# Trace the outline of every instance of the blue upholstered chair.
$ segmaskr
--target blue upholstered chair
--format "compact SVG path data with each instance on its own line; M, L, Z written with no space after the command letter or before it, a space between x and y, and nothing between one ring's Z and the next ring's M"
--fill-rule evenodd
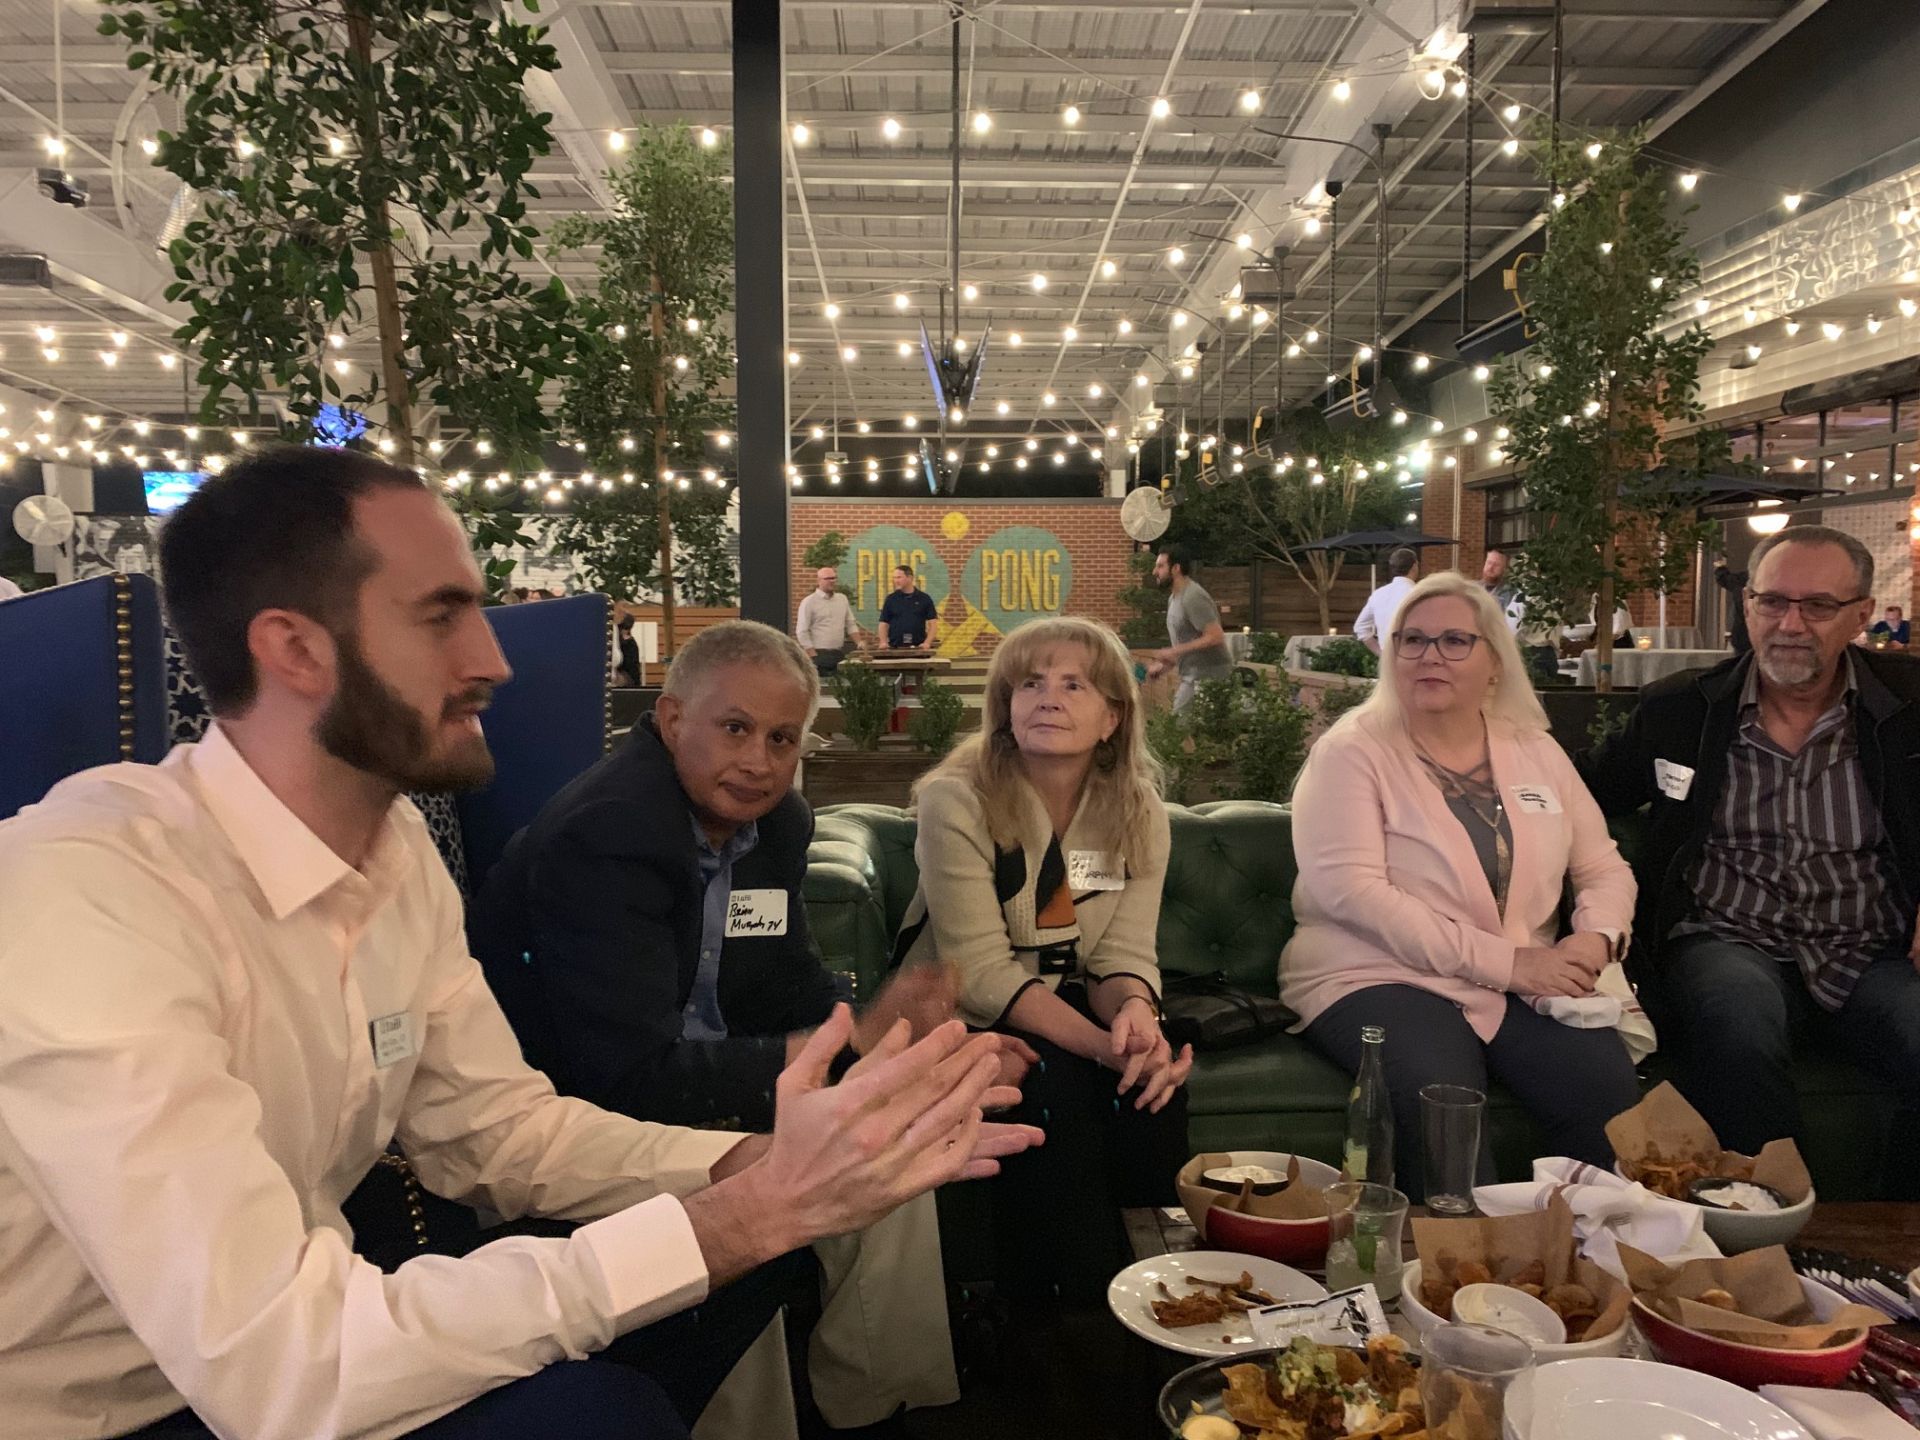
M146 575L114 575L34 592L0 604L0 819L37 800L59 780L86 768L123 761L157 762L168 747L159 598L154 582Z

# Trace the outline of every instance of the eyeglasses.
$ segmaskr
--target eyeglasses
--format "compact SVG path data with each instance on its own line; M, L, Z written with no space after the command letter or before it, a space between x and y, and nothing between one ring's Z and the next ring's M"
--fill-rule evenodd
M1794 597L1775 592L1756 592L1749 588L1744 594L1759 614L1770 619L1783 619L1790 609L1797 605L1804 619L1815 624L1830 622L1844 609L1871 597L1860 596L1849 599L1839 599L1825 595Z
M1484 637L1477 634L1450 629L1432 637L1418 630L1399 631L1394 637L1395 651L1401 659L1418 660L1424 657L1430 647L1437 647L1442 659L1452 662L1464 661Z

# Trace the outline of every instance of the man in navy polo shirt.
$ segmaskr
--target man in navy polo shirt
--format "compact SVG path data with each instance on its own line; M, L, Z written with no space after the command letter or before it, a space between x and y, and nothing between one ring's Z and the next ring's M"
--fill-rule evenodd
M912 569L902 564L893 570L893 590L882 605L878 627L880 649L931 648L938 631L939 621L938 609L931 597L917 588Z

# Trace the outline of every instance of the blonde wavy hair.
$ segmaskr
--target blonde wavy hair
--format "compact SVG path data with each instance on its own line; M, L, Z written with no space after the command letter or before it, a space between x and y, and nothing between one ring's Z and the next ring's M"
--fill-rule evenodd
M1479 582L1456 571L1444 571L1421 580L1406 595L1395 613L1382 657L1382 674L1368 698L1337 721L1328 734L1352 726L1405 733L1406 712L1392 673L1394 641L1414 607L1437 596L1463 599L1473 610L1478 630L1495 659L1495 683L1490 686L1481 710L1489 722L1499 723L1518 734L1545 734L1551 725L1532 685L1526 663L1500 605Z
M1014 689L1062 647L1077 647L1086 655L1088 679L1120 718L1111 736L1096 753L1085 783L1086 821L1103 848L1118 850L1132 863L1146 853L1154 813L1161 805L1161 766L1147 748L1143 715L1131 657L1113 630L1088 618L1062 617L1023 624L1005 637L994 654L987 679L982 727L914 786L915 799L924 783L943 778L964 779L979 797L994 843L1009 848L1019 843L1025 814L1038 801L1027 779L1011 726L1011 699Z

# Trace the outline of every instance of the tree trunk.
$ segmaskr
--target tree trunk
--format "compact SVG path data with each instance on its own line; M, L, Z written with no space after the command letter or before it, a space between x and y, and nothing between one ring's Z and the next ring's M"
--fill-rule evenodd
M1599 592L1594 601L1596 676L1596 692L1609 695L1613 688L1612 662L1614 634L1612 620L1615 607L1615 582L1613 574L1617 549L1616 527L1618 522L1618 469L1610 462L1604 473L1603 483L1605 487L1601 552L1602 575ZM1614 460L1615 444L1610 437L1608 444L1608 461Z
M650 317L651 333L655 346L655 359L652 402L654 418L653 452L658 488L659 571L662 602L662 653L671 654L675 649L675 589L672 554L671 482L667 480L668 427L666 421L668 387L664 346L666 323L661 276L651 275Z
M1318 606L1320 631L1331 634L1330 591L1338 572L1337 567L1330 567L1322 555L1316 554L1309 560L1314 576L1311 584Z
M405 326L398 295L397 274L391 237L392 221L385 189L365 196L369 255L374 289L376 331L382 382L386 396L388 430L396 444L396 463L410 468L415 464L416 448L411 409L411 390L404 366ZM364 76L372 75L372 19L361 0L349 0L346 10L349 51ZM357 137L363 161L369 169L377 170L381 150L378 100L369 85L362 85Z

